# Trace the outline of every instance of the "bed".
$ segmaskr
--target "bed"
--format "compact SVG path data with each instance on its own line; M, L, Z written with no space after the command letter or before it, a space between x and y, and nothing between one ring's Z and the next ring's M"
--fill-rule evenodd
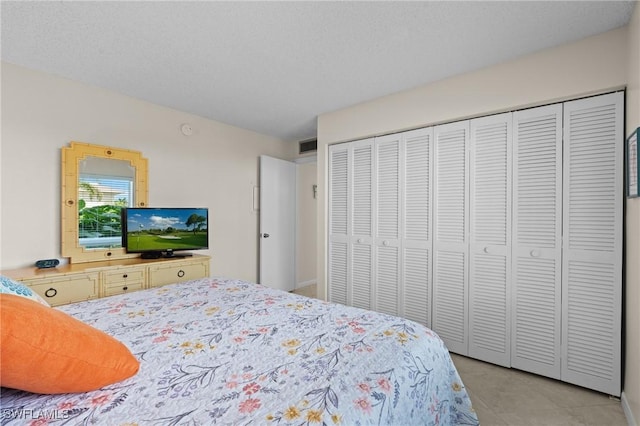
M25 424L25 416L11 416L6 413L30 412L34 424L168 425L249 424L298 425L302 424L385 425L479 424L469 397L444 344L431 330L408 320L309 298L234 279L208 278L69 305L56 308L123 341L140 363L139 373L130 378L94 391L82 393L43 395L3 388L0 397L3 425ZM38 419L33 413L47 413Z

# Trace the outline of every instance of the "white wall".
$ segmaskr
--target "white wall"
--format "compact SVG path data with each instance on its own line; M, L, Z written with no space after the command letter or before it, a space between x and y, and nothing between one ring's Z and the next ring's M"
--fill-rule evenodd
M627 199L626 208L626 349L626 365L624 385L624 391L622 399L630 425L640 425L640 198ZM630 134L632 130L640 127L640 2L636 2L633 16L629 25L629 44L627 52L628 62L628 81L626 103L626 135Z
M202 252L212 256L212 274L255 281L258 271L258 212L253 210L253 188L258 182L258 157L262 154L290 160L294 155L296 146L277 139L121 95L116 93L3 62L1 66L1 105L2 109L0 195L1 208L0 227L0 268L26 267L41 258L60 258L60 149L72 140L141 151L149 161L149 206L201 206L210 208L210 250ZM180 134L181 123L190 123L195 131L190 138Z
M317 200L313 195L313 187L317 182L317 164L315 160L311 162L298 162L297 167L297 208L296 255L296 268L297 272L296 281L296 288L302 287L316 283L317 234L316 236L317 212Z

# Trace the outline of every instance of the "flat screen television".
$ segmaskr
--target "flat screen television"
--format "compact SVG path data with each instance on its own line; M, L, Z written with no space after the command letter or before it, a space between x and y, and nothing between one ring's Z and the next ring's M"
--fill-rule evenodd
M122 208L122 245L128 253L141 253L143 258L182 257L192 255L183 251L208 249L208 208L171 208L167 207L157 208L135 208Z

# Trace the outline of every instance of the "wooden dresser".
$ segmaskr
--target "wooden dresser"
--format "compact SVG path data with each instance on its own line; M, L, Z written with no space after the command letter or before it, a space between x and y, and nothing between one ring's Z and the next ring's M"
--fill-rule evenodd
M68 264L57 268L43 269L32 267L0 271L0 274L24 283L46 300L51 306L55 306L155 287L209 276L210 256L194 255L189 257L152 259L133 258L95 262Z

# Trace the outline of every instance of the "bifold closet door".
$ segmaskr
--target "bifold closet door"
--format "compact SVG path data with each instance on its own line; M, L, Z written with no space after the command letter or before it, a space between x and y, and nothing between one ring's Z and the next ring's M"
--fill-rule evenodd
M401 288L400 265L400 210L402 189L400 175L400 146L401 134L395 134L375 138L376 163L375 172L376 197L375 220L374 290L376 311L394 315L400 315L400 300Z
M406 317L429 326L431 317L430 305L431 295L431 194L433 129L428 128L392 135L331 146L329 150L329 301Z
M434 218L433 291L432 320L432 328L443 340L450 351L464 355L468 354L468 242L467 238L469 226L468 219L468 157L469 121L464 121L434 127Z
M401 149L401 180L403 189L401 225L401 244L402 316L431 328L432 270L432 234L431 230L432 216L431 210L433 145L433 127L406 132L402 134Z
M610 394L619 396L621 391L622 228L623 210L623 149L624 145L623 124L623 92L605 95L564 103L564 228L562 313L562 380Z
M328 299L332 302L347 305L347 289L349 272L348 268L349 260L349 236L348 232L349 214L349 149L347 144L329 146L329 204L328 243L329 247L328 254L329 265L328 272Z
M562 190L562 103L515 112L513 116L513 194L512 307L511 365L515 368L559 379L560 373L561 316Z
M511 188L512 113L506 113L470 120L470 143L469 188L470 192L469 275L469 356L508 367L510 366L511 296Z
M350 212L351 226L349 230L350 264L348 304L357 307L365 309L372 309L372 288L373 276L372 272L373 246L373 229L374 183L373 179L374 151L372 138L349 144L349 149L352 154L351 171L351 179L350 192L351 207Z
M432 127L375 138L376 163L374 170L374 198L376 207L374 216L375 232L374 277L375 311L401 316L430 326L431 274L431 222L430 218L431 186L431 175Z
M373 183L373 138L352 143L331 146L329 150L329 214L329 301L368 309L372 308L371 294L373 277L372 270L373 248Z

